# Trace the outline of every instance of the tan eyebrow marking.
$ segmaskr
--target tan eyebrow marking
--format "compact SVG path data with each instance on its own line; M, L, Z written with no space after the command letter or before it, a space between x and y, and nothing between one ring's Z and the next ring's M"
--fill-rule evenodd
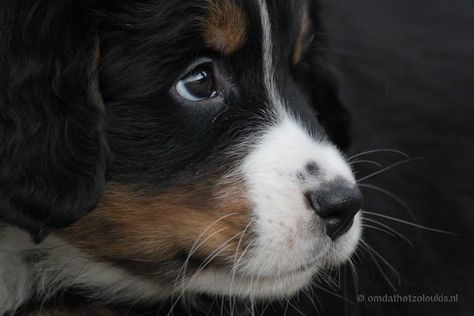
M227 55L233 53L245 44L247 29L247 20L246 16L240 7L232 0L207 0L208 8L208 16L202 19L204 30L204 39L208 47L215 49Z
M306 11L303 16L300 27L299 33L297 38L293 56L293 63L296 64L300 63L303 55L304 43L304 38L307 33L309 30L310 24L310 20L308 12Z

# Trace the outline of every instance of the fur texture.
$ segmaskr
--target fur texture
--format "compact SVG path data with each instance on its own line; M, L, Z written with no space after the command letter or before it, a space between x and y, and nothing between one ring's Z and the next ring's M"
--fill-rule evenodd
M5 224L1 231L0 312L25 311L52 301L68 292L104 305L156 304L168 298L177 300L195 294L222 295L250 300L276 299L293 295L309 286L319 271L348 260L360 239L360 194L351 170L340 150L348 145L348 119L322 55L314 48L325 43L319 36L321 30L316 2L308 1L223 0L209 1L88 1L71 0L55 3L33 0L14 3L0 1L0 69L4 75L0 84L0 159L0 220Z

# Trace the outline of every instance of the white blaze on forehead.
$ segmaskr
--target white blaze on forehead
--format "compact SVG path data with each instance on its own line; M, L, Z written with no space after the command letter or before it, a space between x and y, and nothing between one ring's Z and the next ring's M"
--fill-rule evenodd
M265 0L259 0L262 26L263 48L262 46L263 54L264 85L269 99L269 107L275 109L277 114L282 114L284 111L284 104L280 94L279 94L275 79L273 51L272 28L268 7Z
M273 132L269 132L273 137L264 137L268 142L261 141L261 144L269 149L268 152L277 155L278 159L286 157L290 148L298 144L302 150L308 152L304 156L300 150L296 150L299 156L292 157L293 161L291 164L281 163L287 166L297 166L301 170L305 163L318 162L320 168L324 168L328 171L326 175L326 179L339 176L353 183L355 182L351 171L338 150L332 145L325 142L317 142L310 134L298 118L290 114L286 108L285 102L280 93L275 80L275 74L274 51L271 18L266 0L259 0L263 39L262 43L264 84L268 101L268 106L269 110L276 120L270 128ZM271 145L269 140L273 140L274 145ZM279 149L284 152L278 153ZM311 155L307 154L311 151Z
M356 183L350 168L336 147L316 135L311 135L297 117L289 114L287 105L279 92L275 79L275 71L274 48L272 42L272 26L267 3L263 0L259 0L262 26L263 44L263 66L264 82L267 98L267 108L274 120L261 134L241 166L241 172L245 181L248 197L252 204L255 221L256 240L243 272L253 275L266 276L282 274L311 264L315 267L320 267L325 264L333 246L339 242L333 243L326 234L323 225L306 201L305 193L311 190L317 190L325 183L338 179L343 179L352 185ZM357 232L358 226L354 225L345 238L339 238L347 249L353 249L357 241ZM307 165L316 166L317 172L307 170ZM341 256L343 261L350 251Z

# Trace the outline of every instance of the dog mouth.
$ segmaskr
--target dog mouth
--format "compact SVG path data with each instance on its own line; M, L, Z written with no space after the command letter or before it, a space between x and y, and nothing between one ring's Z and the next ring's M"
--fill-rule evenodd
M321 266L319 260L315 260L311 262L302 266L295 268L269 276L269 275L248 274L244 273L236 273L240 278L245 279L252 281L261 281L266 282L278 280L279 281L285 281L286 279L290 279L298 275L310 273L315 273Z
M245 269L235 269L235 267L225 267L217 265L210 265L196 274L189 276L186 283L188 288L194 292L238 297L242 298L263 299L277 299L294 295L303 289L309 287L322 269L327 266L328 262L327 257L331 249L330 245L325 250L317 255L312 256L305 264L295 267L289 267L286 269L272 273L261 273L255 268L250 271L245 271Z
M213 250L215 247L207 247L206 252L192 255L195 260L187 260L188 270L181 283L180 290L195 293L257 299L278 299L295 295L302 290L310 287L321 272L334 267L346 261L354 251L360 237L359 216L350 219L341 229L337 238L332 238L327 234L326 219L322 220L309 210L296 203L291 215L278 217L270 213L272 221L252 221L253 225L248 224L240 235L235 233L236 245L231 246L228 252L221 253L212 260L207 260L228 244Z
M236 297L243 299L249 298L254 299L277 299L294 295L302 289L311 285L313 277L317 274L318 269L318 265L310 265L271 276L265 276L210 268L189 280L188 287L192 292L222 295Z

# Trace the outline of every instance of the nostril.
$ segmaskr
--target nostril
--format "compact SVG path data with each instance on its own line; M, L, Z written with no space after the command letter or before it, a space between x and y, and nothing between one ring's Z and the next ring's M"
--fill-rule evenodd
M321 208L317 200L317 193L313 191L312 191L305 193L306 200L309 207L314 210L317 214L321 216L320 211Z
M329 185L320 190L316 191L308 192L306 196L309 206L326 222L326 232L329 237L334 240L349 230L353 223L354 217L360 209L362 204L362 197L358 188L353 186L349 186L345 184L337 184Z
M331 214L326 220L326 232L329 237L334 240L348 231L352 227L355 216L361 207L362 201L360 197L353 197L344 200L339 204L333 204L325 211Z

